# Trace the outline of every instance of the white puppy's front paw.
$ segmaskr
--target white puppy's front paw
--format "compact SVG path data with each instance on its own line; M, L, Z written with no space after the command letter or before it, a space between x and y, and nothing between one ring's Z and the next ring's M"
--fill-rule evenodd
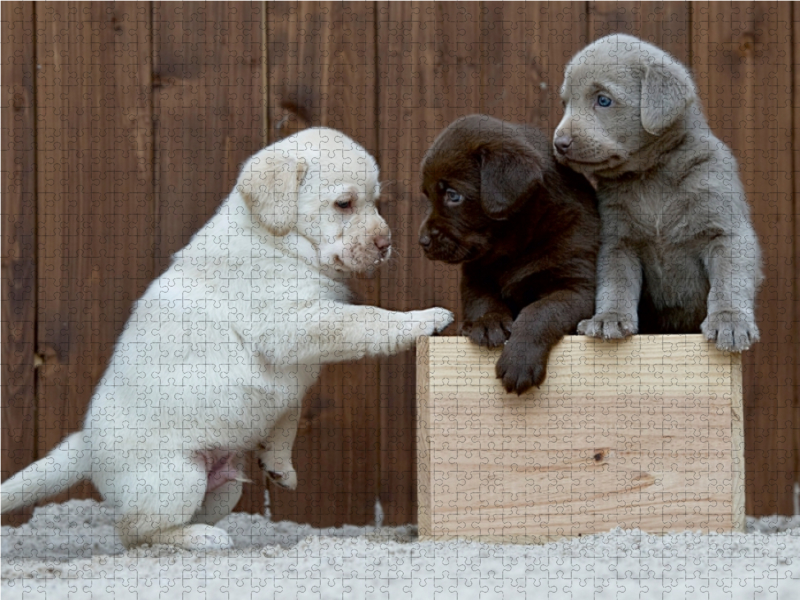
M612 312L605 312L596 315L590 319L584 320L579 323L577 329L577 334L604 339L623 339L637 333L638 329L638 324L635 319L628 315Z
M435 333L439 333L448 327L454 320L454 314L450 311L440 307L419 311L423 327L424 332L420 335L432 335Z
M719 349L724 351L741 352L749 349L751 345L759 339L759 331L754 321L743 312L730 310L723 310L708 315L701 327L701 331L709 341L714 342Z

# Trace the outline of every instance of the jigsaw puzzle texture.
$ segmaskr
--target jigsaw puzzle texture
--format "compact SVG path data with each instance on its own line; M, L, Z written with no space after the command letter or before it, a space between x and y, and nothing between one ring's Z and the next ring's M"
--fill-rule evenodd
M131 544L114 526L122 513L87 481L2 516L2 593L9 598L180 597L228 598L246 594L275 598L409 597L608 598L793 598L800 594L797 458L798 386L798 156L795 146L800 90L797 6L789 3L428 3L392 2L358 3L2 3L3 332L2 484L84 427L89 403L137 301L236 189L224 230L211 230L203 242L257 249L244 260L304 253L300 237L266 248L235 220L251 211L312 235L377 199L378 212L365 214L330 252L330 273L350 268L357 344L327 309L311 314L277 309L279 303L340 297L339 281L302 259L273 280L319 283L314 299L300 299L305 283L288 285L247 323L269 323L268 338L295 340L287 354L268 358L290 367L274 389L296 400L298 409L274 417L276 434L254 450L205 454L194 467L203 484L187 484L189 467L168 473L156 465L172 449L122 408L107 439L112 444L138 430L145 437L131 452L177 490L148 512L172 522L191 503L195 526L216 525L188 544L168 537ZM551 141L564 112L559 91L568 61L590 43L613 32L634 35L667 51L690 70L710 129L734 154L762 255L764 279L755 302L760 340L734 360L699 337L640 336L623 343L567 338L581 348L574 362L553 363L543 385L519 397L503 392L485 354L466 352L440 356L437 402L418 408L426 389L413 339L439 331L454 337L465 321L461 267L427 259L419 235L430 205L420 190L423 157L441 131L460 117L476 113L537 128ZM210 372L235 372L234 351L211 347L202 361L172 363L187 394L200 394ZM175 373L140 371L137 381L161 416L170 404L155 389L174 384ZM240 314L201 318L184 313L185 331L210 338L219 323L241 321ZM323 207L287 209L280 198L300 198L311 176L318 192L334 190ZM71 482L85 457L76 445L61 468L39 471L43 481ZM288 139L306 140L243 172L242 165L260 150ZM224 429L244 438L260 418L240 410ZM241 301L255 302L256 271L240 271ZM191 266L212 274L219 267L200 246ZM135 355L164 359L157 344L137 339ZM198 290L193 305L212 315L214 290ZM187 498L204 486L215 494L199 509ZM191 436L182 412L170 434ZM319 141L304 137L313 126L327 128ZM176 284L192 289L193 274L183 271ZM359 255L347 238L368 240Z

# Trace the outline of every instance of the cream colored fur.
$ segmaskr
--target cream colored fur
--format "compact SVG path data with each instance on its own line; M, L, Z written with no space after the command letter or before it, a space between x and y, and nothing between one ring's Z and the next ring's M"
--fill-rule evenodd
M1 486L3 512L31 503L58 492L81 479L90 479L115 511L122 540L128 546L146 542L174 544L186 548L222 548L231 544L226 532L212 525L229 513L240 497L243 479L237 465L242 452L256 451L262 468L280 485L294 489L297 480L291 457L303 396L318 376L322 364L400 352L413 347L418 336L435 334L452 322L452 313L440 308L402 313L348 304L347 274L372 268L388 258L390 231L374 205L380 191L377 165L365 150L336 130L308 129L260 151L246 162L234 190L208 222L136 302L107 369L93 394L83 430L68 437L49 455L13 476Z

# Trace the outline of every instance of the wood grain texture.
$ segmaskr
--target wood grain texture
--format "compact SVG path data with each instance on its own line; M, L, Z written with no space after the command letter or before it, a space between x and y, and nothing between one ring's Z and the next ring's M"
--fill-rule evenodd
M725 3L692 4L692 67L713 133L733 149L752 212L752 218L762 249L765 279L757 299L757 320L762 339L743 358L744 380L745 448L747 464L747 514L792 514L792 490L797 473L797 448L790 443L799 422L797 381L798 343L792 335L797 264L793 259L794 207L793 184L792 130L788 125L792 119L791 5L768 3Z
M585 5L579 3L559 2L504 2L484 4L482 26L484 54L482 61L483 84L481 98L481 112L506 120L534 125L551 135L563 113L559 91L563 78L564 66L587 42Z
M455 312L458 320L460 311L458 295L459 268L425 259L418 244L418 231L428 209L419 190L419 165L425 152L442 129L459 116L480 112L482 88L481 8L478 3L382 3L378 4L378 39L380 108L379 159L386 182L382 212L392 230L395 257L381 272L381 306L396 311L442 306ZM415 406L412 374L416 363L413 350L381 361L380 382L381 437L379 498L384 510L386 525L412 522L416 517L415 453L414 441ZM456 331L457 323L447 331Z
M34 73L35 67L33 34L34 26L34 4L21 2L6 2L1 5L3 47L1 112L2 116L2 179L3 199L2 222L2 322L3 327L2 358L2 480L31 463L36 458L35 401L34 379L35 374L36 266L35 125ZM18 525L31 514L29 509L16 515L3 515L3 525Z
M779 352L790 352L790 360L786 365L786 383L795 387L793 402L795 416L800 413L800 394L796 390L800 377L800 360L798 356L800 341L800 42L800 7L792 4L792 84L792 148L793 170L793 201L789 206L792 230L788 239L784 238L782 243L789 253L787 277L792 281L793 289L791 294L793 310L786 328L786 335L779 343ZM792 443L795 483L800 479L800 418L792 421L794 433Z
M202 2L167 2L153 4L154 51L153 64L153 104L155 128L155 275L161 274L169 264L172 254L186 245L191 237L209 218L234 187L241 162L265 146L264 99L266 87L263 77L263 58L264 16L261 4L248 2L207 3ZM262 514L264 509L263 477L252 460L247 475L255 483L245 486L237 510Z
M99 379L135 300L153 278L153 187L151 89L150 83L151 41L149 5L132 3L50 3L36 5L37 223L37 351L44 363L37 370L38 457L44 456L67 434L79 429L95 384ZM83 483L72 492L80 497L88 494L91 486ZM66 496L60 495L48 501L63 501Z
M614 2L589 2L589 32L591 41L613 33L623 33L638 37L665 50L684 64L688 64L690 60L690 44L688 44L690 20L690 3L675 1L661 2Z
M268 73L270 82L267 109L271 125L269 141L274 142L305 126L326 126L342 131L373 154L377 155L375 67L376 58L374 5L370 3L306 2L268 3ZM295 492L270 485L270 507L274 520L285 519L321 526L374 523L377 486L379 425L378 420L378 362L374 358L323 367L319 381L306 396L293 458L298 475L298 486ZM351 285L360 304L378 304L380 280L376 277L358 276Z
M458 337L426 338L420 342L418 371L419 521L421 539L473 538L483 541L541 543L564 537L603 532L618 526L659 533L689 529L719 532L743 530L740 442L742 421L734 416L740 404L739 356L721 352L699 336L638 336L616 344L570 335L552 350L547 379L540 389L518 396L505 393L493 372L500 350L487 350Z

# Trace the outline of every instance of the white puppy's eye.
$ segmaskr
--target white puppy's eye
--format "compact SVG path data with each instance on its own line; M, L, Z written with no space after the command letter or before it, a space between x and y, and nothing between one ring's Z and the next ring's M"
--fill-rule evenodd
M341 199L336 201L336 205L339 209L346 210L352 208L352 204L353 204L351 199Z
M445 193L445 201L447 205L454 206L459 204L463 202L463 196L454 190L450 188L448 188Z
M599 94L596 99L597 106L604 108L610 107L613 103L612 99L604 94Z

